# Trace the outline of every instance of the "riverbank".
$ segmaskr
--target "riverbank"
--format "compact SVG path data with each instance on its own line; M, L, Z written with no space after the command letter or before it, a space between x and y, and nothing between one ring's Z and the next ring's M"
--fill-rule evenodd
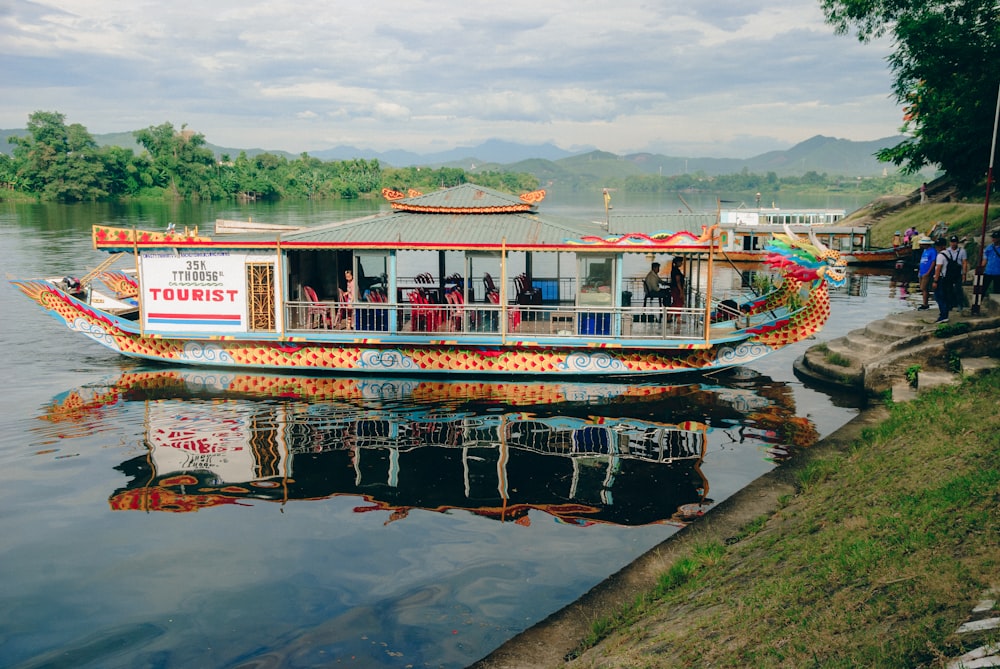
M1000 588L998 488L1000 484L1000 418L996 409L1000 388L1000 373L993 371L952 386L934 387L907 403L875 404L800 458L769 473L563 610L510 641L475 666L482 668L682 666L938 666L997 636L971 637L955 634L985 590Z

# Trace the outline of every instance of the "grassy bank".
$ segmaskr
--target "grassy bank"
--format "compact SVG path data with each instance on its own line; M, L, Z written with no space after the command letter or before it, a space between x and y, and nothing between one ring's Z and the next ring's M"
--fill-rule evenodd
M995 372L952 388L944 387L927 392L912 402L890 406L890 417L875 430L867 430L848 452L808 462L798 470L799 493L785 500L779 511L749 524L737 537L698 545L674 561L655 588L613 616L593 622L589 638L571 667L860 667L895 667L944 666L944 658L960 656L970 641L954 634L985 588L1000 586L1000 375Z
M984 202L974 203L961 203L957 202L937 203L910 206L903 210L886 216L873 224L871 230L872 246L881 247L890 245L895 231L904 231L913 225L923 234L928 233L939 220L948 224L950 233L972 238L978 243L982 229ZM987 230L991 230L997 224L993 221L1000 215L1000 203L990 205Z

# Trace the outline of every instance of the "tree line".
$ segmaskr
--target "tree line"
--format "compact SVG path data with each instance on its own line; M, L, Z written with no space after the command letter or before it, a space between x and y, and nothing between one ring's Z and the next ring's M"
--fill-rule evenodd
M512 193L535 191L539 180L530 174L487 171L470 174L460 168L383 168L377 160L322 161L305 153L293 160L268 152L251 157L242 152L234 158L224 154L218 158L206 145L205 137L182 126L179 131L169 122L133 133L143 151L137 155L131 148L100 146L82 124L66 124L65 115L57 112L37 111L29 116L26 136L7 139L14 147L11 156L0 154L0 188L46 201L73 202L153 197L195 200L245 199L252 200L356 198L378 192L383 188L429 190L468 182Z
M784 191L849 191L876 194L903 193L911 191L919 185L922 177L896 172L881 177L857 178L834 176L810 170L799 176L778 176L776 172L770 171L765 174L754 173L744 168L741 172L714 176L700 172L668 176L648 174L644 175L631 175L621 179L608 180L608 185L627 192L658 193L667 193L693 191L712 191L724 193L750 193L763 191L773 193Z

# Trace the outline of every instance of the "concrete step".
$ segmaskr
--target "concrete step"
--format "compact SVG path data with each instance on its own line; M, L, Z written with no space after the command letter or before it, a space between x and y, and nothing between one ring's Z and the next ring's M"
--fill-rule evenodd
M924 323L898 318L888 318L871 322L864 329L865 335L873 340L889 343L919 334L927 327Z
M948 371L932 370L921 370L918 375L918 381L917 388L918 392L942 385L955 385L959 383L960 379L959 375Z
M853 354L866 357L880 354L886 347L886 342L873 340L867 336L863 330L850 331L845 337L839 338L843 340L840 344Z
M861 387L863 379L863 369L858 359L844 357L850 364L846 366L835 364L830 358L831 350L821 350L816 347L812 347L806 351L797 362L799 367L804 369L805 373L815 378L821 378L840 385Z
M987 372L1000 366L1000 359L985 357L978 357L974 358L961 358L961 364L962 374L968 376L982 374Z

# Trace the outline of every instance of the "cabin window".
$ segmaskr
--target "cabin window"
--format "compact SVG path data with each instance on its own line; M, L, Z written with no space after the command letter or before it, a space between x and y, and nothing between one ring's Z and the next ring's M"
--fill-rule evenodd
M351 298L356 301L375 302L388 302L389 252L385 251L369 252L357 252L355 259L355 266L354 270L356 295Z
M274 331L276 327L274 294L275 296L274 275L274 267L272 263L247 263L246 269L248 304L248 317L249 329L253 331Z
M613 258L609 256L597 256L585 255L579 257L579 280L580 290L578 296L578 304L603 305L612 306Z

